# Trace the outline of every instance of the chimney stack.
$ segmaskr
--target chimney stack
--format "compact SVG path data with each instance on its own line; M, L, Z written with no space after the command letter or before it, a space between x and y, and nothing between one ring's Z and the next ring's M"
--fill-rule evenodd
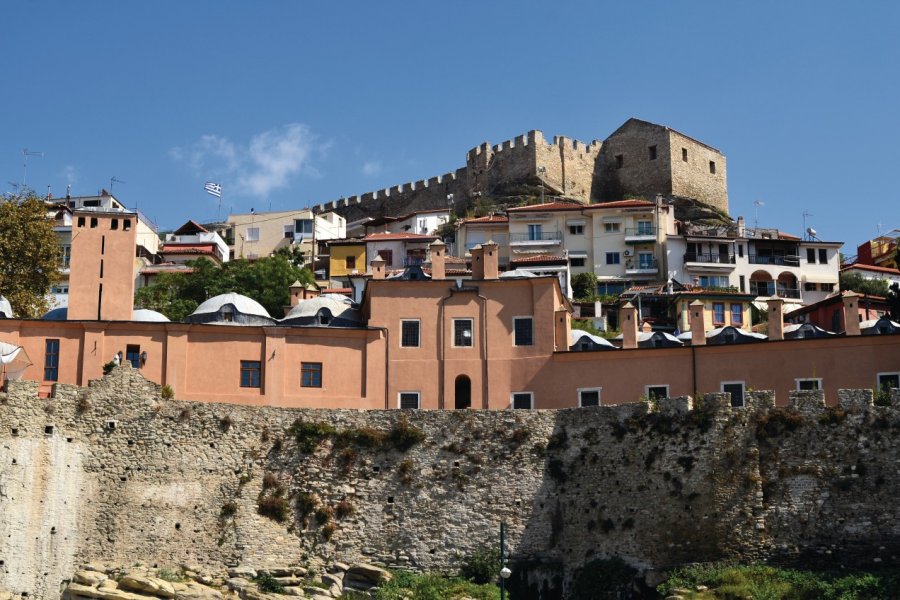
M859 324L859 301L860 295L852 291L846 291L842 293L843 305L844 329L845 336L859 336L861 332Z
M441 240L437 240L430 245L431 263L431 274L432 280L444 280L446 276L445 258L446 246Z
M490 240L482 245L483 273L483 279L488 280L494 280L499 278L499 247L497 243L492 240Z
M382 280L386 278L386 262L380 256L372 260L370 264L372 273L372 280Z
M785 301L781 298L773 297L766 300L768 307L768 339L773 341L784 340L783 306Z
M484 251L481 245L477 245L470 250L472 260L471 267L473 280L479 280L484 279Z
M704 303L698 299L690 303L689 309L691 332L691 344L694 346L706 345L704 309Z
M637 348L638 333L637 314L637 310L635 306L628 301L620 308L619 315L619 323L622 330L623 337L622 344L622 349L632 349Z

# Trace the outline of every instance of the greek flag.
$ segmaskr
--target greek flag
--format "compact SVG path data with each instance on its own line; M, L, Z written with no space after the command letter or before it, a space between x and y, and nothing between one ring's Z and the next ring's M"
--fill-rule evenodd
M218 198L221 198L222 192L222 185L212 182L207 182L203 188L210 194Z

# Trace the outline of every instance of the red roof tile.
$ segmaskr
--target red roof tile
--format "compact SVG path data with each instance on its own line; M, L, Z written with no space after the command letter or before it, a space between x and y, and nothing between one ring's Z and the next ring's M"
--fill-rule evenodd
M550 211L573 210L582 210L587 205L575 202L566 202L557 201L547 203L534 205L522 206L508 209L507 212L527 212Z
M381 233L375 233L367 235L363 240L367 242L370 241L425 241L438 239L438 236L430 235L425 235L403 232L392 233L388 232Z
M510 263L515 265L522 264L545 264L549 265L556 264L567 264L567 258L555 255L534 255L516 259L511 259Z
M495 223L505 223L509 221L508 217L500 215L489 215L487 216L477 217L463 220L464 224Z
M615 201L589 205L588 208L594 209L613 208L646 207L652 207L656 205L652 202L636 199L629 199L627 200Z
M852 269L856 269L889 274L896 275L900 275L900 270L891 268L877 266L857 263L841 268L841 271Z

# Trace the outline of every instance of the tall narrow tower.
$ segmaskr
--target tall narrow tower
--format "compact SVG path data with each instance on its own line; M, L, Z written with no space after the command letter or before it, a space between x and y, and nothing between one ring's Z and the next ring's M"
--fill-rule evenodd
M137 221L138 217L136 213L120 209L83 208L75 210L73 216L68 315L68 320L131 320L135 287L135 264Z

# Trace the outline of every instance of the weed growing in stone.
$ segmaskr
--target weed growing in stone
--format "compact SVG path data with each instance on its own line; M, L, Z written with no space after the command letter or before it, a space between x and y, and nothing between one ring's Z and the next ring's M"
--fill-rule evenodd
M339 520L352 516L355 512L355 507L349 501L345 499L340 501L336 506L334 511L335 517Z
M235 515L237 511L237 505L234 501L229 501L224 503L221 509L220 514L222 518L229 518Z
M336 530L336 525L329 522L322 527L321 532L322 536L325 541L329 541L333 536Z
M164 399L169 400L174 398L174 391L172 387L168 384L163 384L160 389L160 396Z
M284 588L277 580L277 579L270 574L266 573L261 573L254 580L260 592L269 593L284 594L285 592Z
M304 519L314 512L319 503L319 499L317 495L309 492L300 492L296 498L296 507L301 519Z

